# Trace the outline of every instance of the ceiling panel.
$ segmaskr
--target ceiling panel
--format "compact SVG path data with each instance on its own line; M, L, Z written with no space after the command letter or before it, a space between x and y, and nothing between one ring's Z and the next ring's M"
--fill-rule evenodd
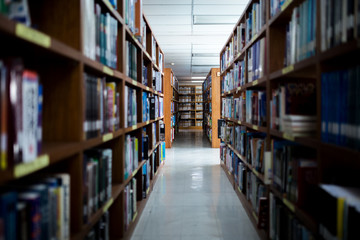
M219 65L219 57L193 57L192 60L192 64L195 65Z
M241 14L244 10L245 9L245 5L194 5L193 12L194 15L236 15L240 16L237 18L240 18Z
M167 15L167 17L171 17L174 15L191 15L191 5L166 5L162 4L160 5L144 5L144 11L146 14L146 16L159 15Z
M234 5L238 4L242 5L246 5L249 1L250 0L220 0L222 1L216 0L194 0L194 4L206 4L206 5L210 4L223 5L227 5L229 4ZM169 2L172 2L174 0L169 0ZM148 2L147 0L146 2Z
M219 34L219 33L227 35L230 35L231 31L234 29L235 23L230 25L229 24L225 25L226 24L222 25L194 25L193 27L193 31L197 33L209 33L213 34L215 33Z
M223 43L217 44L194 44L192 45L193 49L193 53L216 53L220 54L220 52L222 48L225 43L225 40Z
M163 25L153 24L155 25L151 25L151 29L156 33L159 33L155 35L157 36L166 35L169 33L187 34L191 34L191 24L184 25L180 25L180 24L175 27L172 25Z
M191 15L185 16L181 16L173 16L172 17L166 16L151 16L147 17L149 21L150 26L157 25L155 24L166 25L178 25L191 24ZM144 14L147 16L146 13ZM145 8L144 11L145 13Z
M171 4L178 5L179 3L184 4L190 4L191 6L192 0L180 0L182 1L176 0L144 0L143 2L143 6L145 6L149 4Z

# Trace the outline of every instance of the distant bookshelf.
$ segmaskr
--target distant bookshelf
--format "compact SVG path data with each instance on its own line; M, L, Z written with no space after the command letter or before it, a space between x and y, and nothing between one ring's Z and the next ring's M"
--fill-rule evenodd
M360 219L360 211L355 209L360 202L351 200L358 197L360 185L354 181L360 169L359 141L356 134L359 123L358 115L358 93L359 62L356 58L360 51L358 43L359 39L359 2L350 0L342 1L288 0L261 1L250 0L220 53L221 109L221 116L225 121L220 149L221 155L221 164L262 239L287 239L291 236L297 239L302 228L302 238L347 239L359 237L353 224Z
M220 117L220 90L219 92L220 84L220 68L212 68L209 73L203 84L203 102L204 120L203 127L204 131L208 138L213 148L217 148L220 147L220 140L218 137L218 120Z
M179 108L180 116L179 125L179 129L202 129L203 125L203 108L202 101L203 103L202 89L202 85L179 85Z
M0 170L0 238L10 239L103 239L116 238L129 239L144 208L165 159L165 146L160 140L160 130L164 116L163 107L164 90L163 77L164 55L142 11L142 1L84 0L69 2L57 1L50 3L24 0L19 2L9 1L0 1L0 34L5 46L1 47L0 70L1 127ZM154 44L148 44L149 39L154 39Z
M179 111L179 86L178 81L172 69L170 68L165 68L164 80L165 94L164 112L165 124L165 134L166 148L171 148L173 142L175 138L175 134L179 131L179 117L181 113Z

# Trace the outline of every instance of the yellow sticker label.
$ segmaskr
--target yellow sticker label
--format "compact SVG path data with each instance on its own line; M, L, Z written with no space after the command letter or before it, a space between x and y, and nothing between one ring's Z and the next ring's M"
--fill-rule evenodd
M109 133L104 135L103 136L103 142L105 142L111 140L113 137L113 133Z
M111 199L109 200L108 201L103 208L103 213L104 213L109 209L113 202L113 198L109 198Z
M136 169L132 174L133 178L135 176L138 171L138 169Z
M149 91L149 87L146 87L146 90Z
M254 211L252 212L254 219L255 217L256 222L258 222L258 218L255 212Z
M228 174L231 175L230 171L228 171Z
M227 94L230 94L230 91L228 91Z
M5 170L7 167L7 162L6 155L8 155L4 152L1 152L0 159L0 169Z
M254 169L252 169L253 173L258 177L259 177L259 172Z
M238 121L238 124L241 124L241 121Z
M287 67L282 69L282 74L286 74L294 70L294 65L291 65Z
M156 92L155 90L155 94L158 94L157 90Z
M137 212L136 212L133 217L132 221L134 222L137 216Z
M138 82L134 80L132 80L132 84L136 86L137 86Z
M293 212L295 212L295 208L294 204L293 204L288 200L285 198L283 198L283 203Z
M251 42L253 42L258 36L259 35L255 34L252 39Z
M254 86L258 84L258 80L256 80L252 82L252 86Z
M239 186L238 188L239 192L242 193L241 189L240 188Z
M150 123L149 119L147 122L146 120L146 124L149 124Z
M240 91L241 89L241 87L237 87L239 88L236 90Z
M146 191L147 196L148 194L150 189L149 187Z
M137 127L137 125L133 125L132 128L132 130L135 130Z
M287 0L281 7L281 11L283 11L289 6L292 1L293 0Z
M103 67L103 71L106 75L107 74L111 76L115 75L114 74L113 70L106 66Z
M253 124L253 129L256 130L260 129L257 127L259 126L254 125Z
M42 155L38 157L33 161L28 163L23 163L19 164L14 167L14 174L15 178L18 178L32 173L45 167L49 165L50 160L48 155Z
M112 5L111 4L108 0L104 0L105 5L107 5L110 10L113 11L114 10Z
M290 141L294 141L295 140L294 136L290 135L292 134L287 133L283 133L283 138L286 139Z
M43 47L48 48L51 46L51 37L45 34L34 29L28 27L20 23L18 23L16 24L15 35L19 37Z

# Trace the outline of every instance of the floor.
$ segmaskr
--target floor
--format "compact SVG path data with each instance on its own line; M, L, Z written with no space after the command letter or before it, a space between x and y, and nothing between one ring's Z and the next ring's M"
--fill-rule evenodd
M259 239L255 230L224 172L219 165L219 149L211 149L208 141L201 132L181 132L177 135L173 148L166 150L166 161L152 192L145 208L134 232L132 240L195 240L210 240L215 239L232 240L236 239L253 240Z

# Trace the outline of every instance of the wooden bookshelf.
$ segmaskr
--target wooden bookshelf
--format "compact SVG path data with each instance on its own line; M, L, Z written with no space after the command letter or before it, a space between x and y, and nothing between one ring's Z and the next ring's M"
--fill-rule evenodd
M212 68L206 78L203 84L203 99L204 119L204 123L203 127L204 131L208 138L213 148L220 148L220 140L218 137L218 128L217 123L220 116L220 77L219 79L220 73L220 68Z
M202 96L202 85L179 85L179 119L180 117L179 124L179 129L186 129L199 130L203 128L203 110L202 101L203 103ZM183 106L190 105L190 109ZM195 107L198 106L201 104L201 109ZM202 116L200 117L196 116L200 113Z
M253 5L261 1L250 0L244 10L220 53L221 73L220 77L221 85L221 100L238 98L249 90L263 90L266 95L266 123L262 125L253 123L234 117L234 108L231 116L221 116L232 127L242 126L249 132L266 134L265 142L267 147L266 152L272 155L273 151L271 144L273 140L287 140L316 153L315 158L317 165L317 187L321 184L333 184L347 186L360 187L359 183L352 181L360 171L360 156L358 147L351 148L346 146L333 143L325 142L322 137L322 116L322 112L327 100L322 99L324 82L322 78L324 73L351 69L359 66L360 61L356 57L360 50L360 35L355 29L358 25L354 23L354 32L347 33L347 42L341 41L336 45L323 50L324 44L328 44L326 37L322 36L323 27L324 19L322 1L312 1L316 6L316 12L313 12L312 22L306 19L317 30L311 35L315 38L307 46L315 46L312 52L307 52L307 55L296 57L287 62L286 55L293 51L286 52L285 45L291 44L292 38L287 39L287 27L291 20L294 9L303 4L308 4L306 0L290 0L284 1L278 12L271 15L275 9L269 5L275 1L263 1L265 7L264 24L255 31L252 28L253 38L246 37L248 24L246 20L253 10ZM276 129L270 124L273 109L270 101L274 90L288 83L299 83L305 80L314 83L316 96L313 105L316 110L316 130L310 134L303 136L295 136L287 132ZM307 211L288 200L286 196L274 187L274 182L266 178L263 173L255 174L257 179L264 184L267 190L266 197L270 199L270 194L308 230L316 239L321 238L319 230L320 223L316 211ZM263 38L265 38L264 61L262 68L264 74L255 79L250 79L247 68L255 62L249 62L248 57L252 47ZM237 67L244 60L245 71L244 82L239 81L239 85L228 87L225 80ZM254 212L254 208L246 199L246 195L239 190L236 182L234 183L235 173L230 173L225 164L220 162L245 208L249 213ZM232 51L240 26L244 26L246 41L243 46ZM245 156L241 156L238 150L228 143L221 148L231 150L245 165L248 171L252 171L252 166L248 164ZM259 231L259 236L263 239L270 239L270 233L268 229ZM343 96L347 94L346 88L333 90ZM257 215L249 214L250 219L257 225ZM312 196L312 205L306 207L316 207L316 197ZM358 13L352 12L355 18L359 19ZM340 35L344 38L343 30L338 30ZM325 84L330 89L331 83ZM271 159L271 169L274 164ZM306 31L310 31L309 27Z
M143 198L142 191L142 169L145 163L150 167L150 161L142 159L141 135L144 127L149 138L149 148L148 157L155 156L156 172L151 176L149 194L163 165L160 161L161 144L158 134L154 144L152 137L152 126L159 130L159 122L163 120L165 116L159 116L152 120L143 121L142 116L143 109L142 98L142 93L146 92L150 96L164 97L164 85L160 90L152 87L153 70L159 71L161 80L163 82L164 55L156 40L156 57L152 57L153 47L150 39L156 39L144 15L137 15L138 19L143 19L147 30L144 36L145 46L125 23L125 1L118 0L118 9L113 8L108 0L99 0L95 1L101 8L103 14L109 13L118 23L117 48L117 60L116 67L112 68L88 57L83 52L83 33L88 23L81 18L85 10L82 0L77 0L70 3L61 1L49 2L28 1L32 23L36 28L26 26L11 20L4 16L0 16L1 59L5 59L15 56L22 59L24 67L38 73L43 88L42 149L35 160L29 163L20 163L13 166L13 159L5 158L8 165L5 170L0 170L0 184L5 186L16 181L24 181L34 178L39 174L68 173L71 179L70 188L70 240L84 239L102 217L105 211L109 211L109 234L111 239L130 239L136 224L149 197ZM86 106L86 88L84 78L84 73L90 74L99 78L105 78L116 83L116 91L120 96L116 111L119 111L119 129L90 138L86 139L84 127ZM83 223L83 180L84 152L93 148L108 148L112 150L112 191L111 198L92 215L88 223ZM127 179L124 179L125 155L125 137L128 133L139 138L138 153L138 166ZM127 230L125 229L124 216L125 212L124 190L133 178L137 180L137 214ZM125 122L125 86L135 89L136 93L137 116L136 124L127 128ZM131 42L137 50L136 73L136 79L126 76L127 61L125 40ZM142 81L143 75L143 65L148 66L147 82Z
M171 148L174 140L174 136L178 131L178 121L180 113L179 108L179 98L178 85L178 81L171 68L165 68L164 81L164 86L165 90L164 95L164 107L165 129L165 134L166 148ZM173 119L173 118L175 118L175 125Z

